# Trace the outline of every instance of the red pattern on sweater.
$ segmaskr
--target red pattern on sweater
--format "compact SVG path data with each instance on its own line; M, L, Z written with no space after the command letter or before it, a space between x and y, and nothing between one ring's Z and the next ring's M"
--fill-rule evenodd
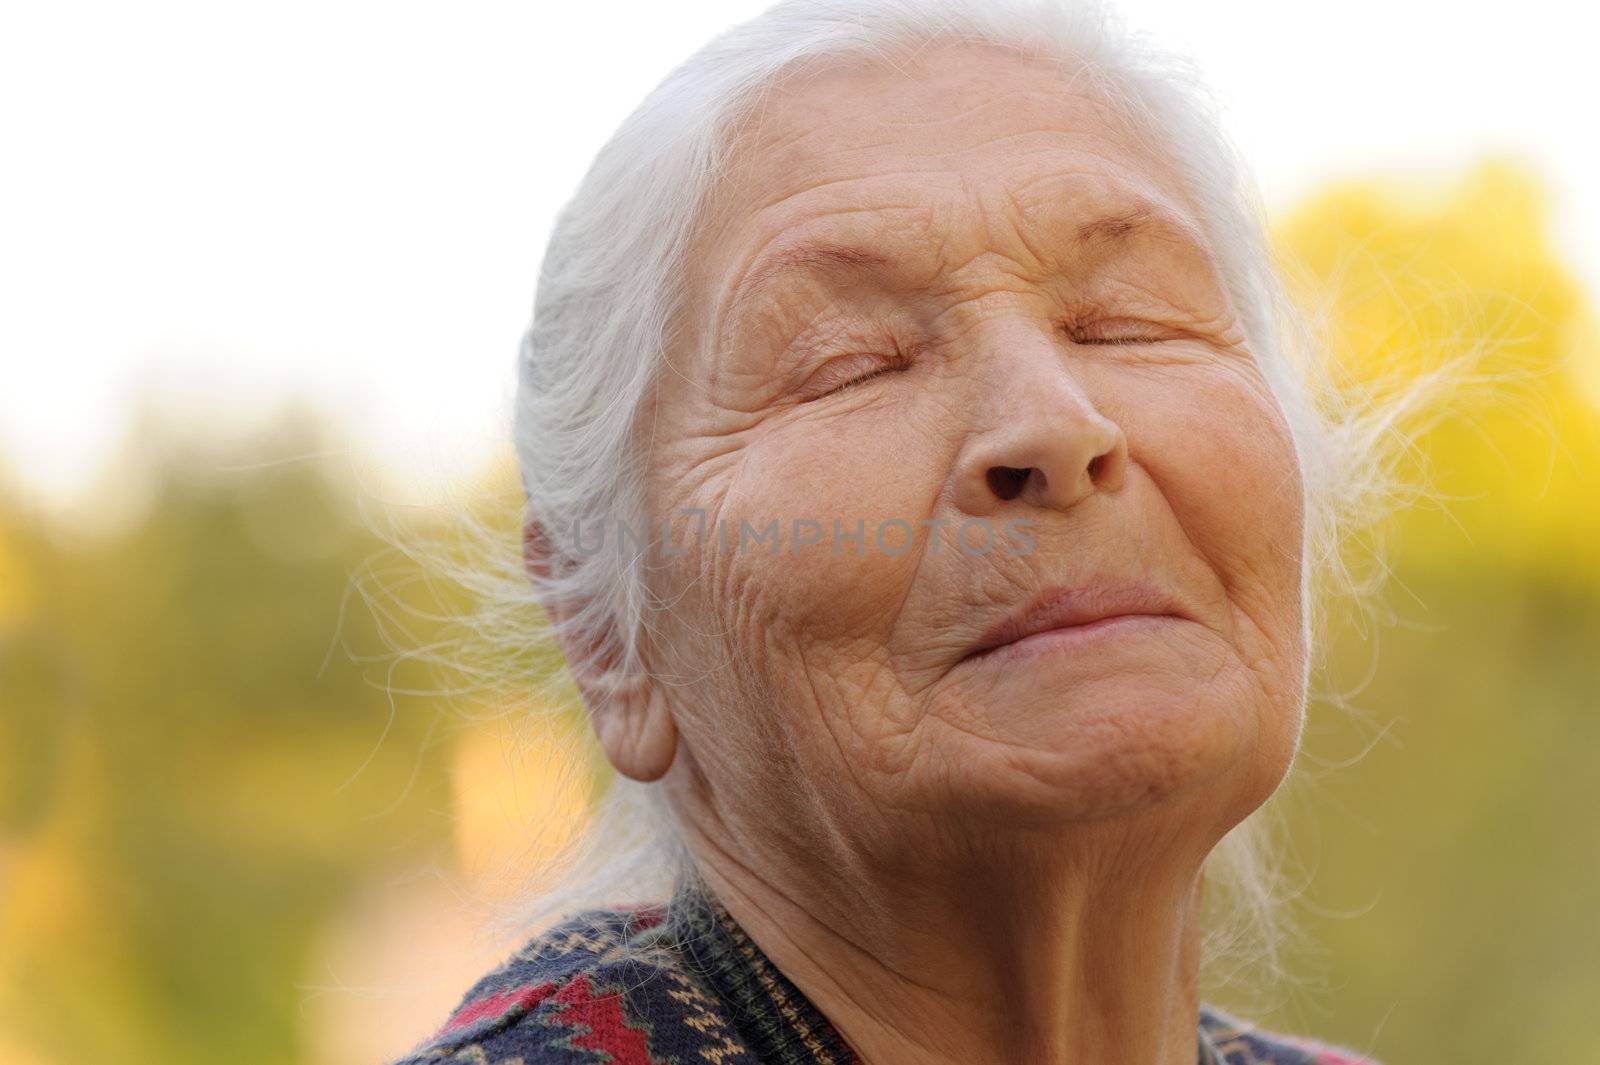
M554 1012L553 1020L579 1030L588 1029L586 1033L571 1040L571 1045L577 1048L601 1052L610 1056L604 1059L613 1065L653 1065L645 1032L628 1025L625 1020L621 995L614 992L596 994L588 974L580 974L567 984L553 999L562 1004Z

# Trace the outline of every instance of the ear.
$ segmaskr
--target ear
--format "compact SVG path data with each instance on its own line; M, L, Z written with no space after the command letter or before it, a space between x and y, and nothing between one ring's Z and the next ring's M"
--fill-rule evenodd
M668 771L676 755L678 732L662 687L641 671L624 672L615 653L601 654L599 648L615 646L614 618L606 620L607 630L584 640L565 627L575 608L570 604L544 603L589 714L591 723L609 762L621 774L644 783L658 779ZM523 525L523 561L529 579L545 579L571 564L552 543L531 512Z

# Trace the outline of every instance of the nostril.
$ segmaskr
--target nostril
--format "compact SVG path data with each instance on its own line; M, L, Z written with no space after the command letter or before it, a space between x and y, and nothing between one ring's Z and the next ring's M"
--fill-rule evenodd
M988 469L986 476L988 485L992 492L1002 501L1009 501L1020 495L1032 471L1031 468L1018 468L999 466Z

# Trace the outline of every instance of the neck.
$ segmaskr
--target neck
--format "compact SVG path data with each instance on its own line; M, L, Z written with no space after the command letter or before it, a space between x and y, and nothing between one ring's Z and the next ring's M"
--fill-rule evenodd
M1088 828L1072 847L1044 837L988 843L986 851L940 869L851 868L847 877L829 876L818 864L755 861L702 832L693 832L694 849L707 881L748 935L833 1024L866 1065L991 1062L1054 1065L1086 1061L1115 1061L1129 1065L1196 1065L1202 852L1170 836L1157 843L1127 823L1107 822Z

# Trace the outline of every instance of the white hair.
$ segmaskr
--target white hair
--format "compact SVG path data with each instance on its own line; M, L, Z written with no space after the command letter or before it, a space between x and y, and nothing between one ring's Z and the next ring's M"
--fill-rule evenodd
M1388 397L1343 392L1332 382L1317 331L1291 306L1251 177L1218 122L1218 109L1191 60L1154 46L1094 0L784 0L713 39L668 74L614 133L555 222L540 270L532 321L520 349L513 438L528 512L547 530L642 528L644 455L635 433L636 415L670 349L683 291L683 254L714 184L729 168L731 131L757 108L780 77L813 63L850 59L896 64L941 41L985 43L1055 63L1099 93L1129 129L1172 162L1194 205L1251 349L1291 429L1305 491L1304 597L1307 646L1318 648L1328 593L1361 590L1339 547L1349 529L1371 527L1397 495L1390 455L1404 444L1397 429L1425 403L1426 379ZM608 551L560 553L547 574L527 574L515 538L474 519L480 551L448 567L478 602L469 627L482 650L449 663L482 684L509 685L552 723L587 730L555 648L555 639L631 670L641 669L639 636L655 613L641 578L642 559ZM583 904L659 897L695 870L661 789L612 774L585 829L519 898L500 927L524 927ZM1281 911L1287 897L1267 804L1229 834L1208 861L1203 971L1211 981L1257 966L1279 977L1279 945L1294 928ZM539 605L559 608L561 629L529 621ZM573 778L592 772L592 763L574 763Z

